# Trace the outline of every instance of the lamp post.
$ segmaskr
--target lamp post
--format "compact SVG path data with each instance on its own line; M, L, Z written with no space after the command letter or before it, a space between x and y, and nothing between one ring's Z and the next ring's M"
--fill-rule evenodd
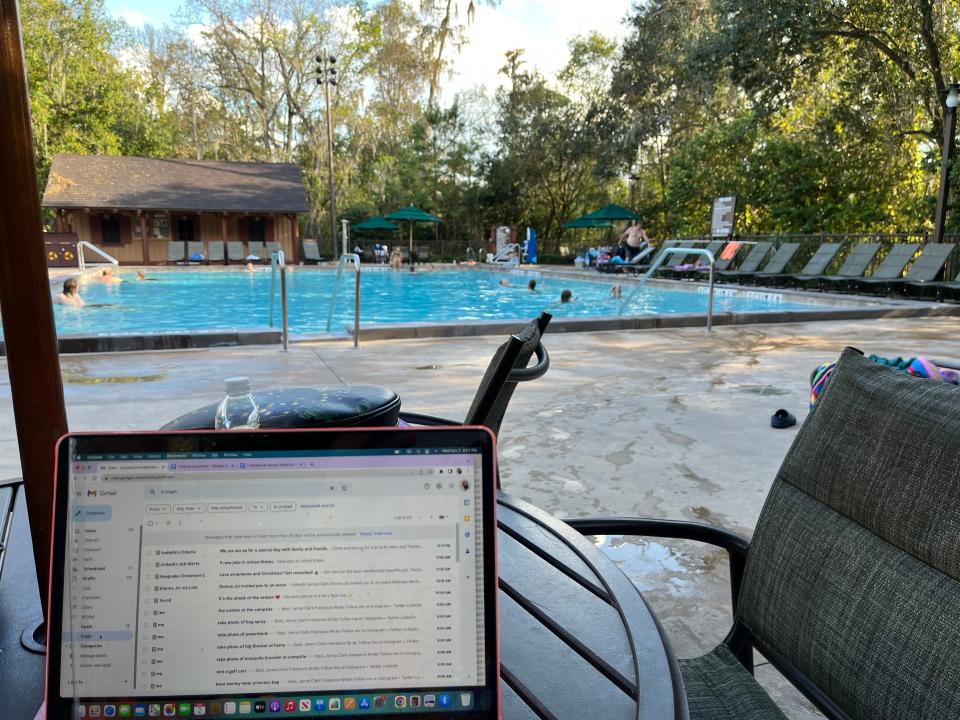
M629 176L630 186L630 206L629 208L631 212L636 212L635 203L635 197L636 183L640 178L637 174L632 174Z
M332 256L336 257L337 243L337 225L333 160L332 123L332 115L330 97L330 85L337 86L336 58L332 56L322 56L316 56L317 68L317 83L324 85L325 99L326 131L329 177L329 196Z
M945 108L943 125L944 131L939 192L936 206L933 242L938 243L943 241L944 230L949 192L949 181L950 163L953 156L955 142L956 116L957 108L960 103L960 83L955 82L948 86L947 94L944 103Z

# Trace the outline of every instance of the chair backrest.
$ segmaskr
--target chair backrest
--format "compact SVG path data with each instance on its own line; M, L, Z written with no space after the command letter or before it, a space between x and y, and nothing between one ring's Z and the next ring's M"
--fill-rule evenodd
M960 718L960 432L960 387L903 374L873 363L849 347L841 358L820 400L804 423L782 465L761 513L748 556L737 614L767 658L784 660L809 680L852 720L887 718Z
M550 313L541 312L540 316L510 338L498 348L484 374L477 392L467 413L464 423L470 425L484 425L498 435L503 418L517 383L538 378L549 368L549 359L540 340L552 317ZM527 368L528 361L536 352L539 362L534 368Z
M303 253L305 259L315 261L319 260L319 249L316 240L303 240Z
M906 265L913 257L920 246L916 243L895 243L870 277L880 279L895 279L900 277Z
M859 277L863 276L866 270L877 254L880 248L880 243L873 242L871 243L859 243L853 246L837 273L838 276L847 277Z
M240 241L228 241L227 246L227 253L229 261L242 261L245 257L243 250L243 243Z
M222 240L216 241L212 240L208 242L208 259L212 261L218 261L222 262L224 258L224 244Z
M655 263L666 249L674 247L678 245L678 240L664 240L649 259L651 265Z
M263 241L248 241L248 255L253 255L262 259L265 258L265 246Z
M197 255L205 255L204 250L204 245L203 241L193 240L195 241L188 241L187 246L187 250L188 258Z
M723 249L717 257L715 264L715 270L727 270L734 261L740 252L743 246L740 241L730 241L725 244ZM725 254L729 256L724 257Z
M761 274L778 274L783 272L786 266L797 252L800 247L800 243L783 243L777 250L765 267Z
M841 243L823 243L818 248L799 274L802 275L822 275L841 247Z
M172 262L176 262L184 260L185 256L185 245L183 241L170 240L168 243L167 261Z
M950 243L929 243L924 246L920 255L912 264L906 275L906 280L926 282L933 281L943 268L947 260L957 245Z
M772 246L771 242L757 242L753 247L741 265L737 269L738 272L751 273L756 272Z

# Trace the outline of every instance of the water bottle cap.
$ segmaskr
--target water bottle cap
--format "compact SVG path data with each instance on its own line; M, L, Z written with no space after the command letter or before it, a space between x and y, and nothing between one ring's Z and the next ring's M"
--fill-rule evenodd
M251 389L251 383L249 377L232 377L224 380L226 390L228 394L242 394L249 393Z

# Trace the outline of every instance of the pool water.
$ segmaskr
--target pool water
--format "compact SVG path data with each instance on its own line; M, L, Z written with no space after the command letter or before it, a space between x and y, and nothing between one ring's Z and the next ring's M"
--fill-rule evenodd
M492 272L477 270L392 271L378 268L363 271L361 289L361 325L399 323L530 319L546 308L558 318L615 315L633 286L623 284L623 300L609 297L613 281L593 281L538 274L534 271ZM155 270L147 281L137 281L133 272L122 271L118 274L127 282L110 285L94 280L81 284L80 293L88 305L82 308L54 305L59 334L142 333L265 327L268 323L271 276L267 267L251 274L241 269L218 271L188 270ZM288 315L291 334L324 333L336 271L298 268L288 275ZM649 286L638 293L624 315L706 313L707 294ZM716 295L714 301L714 312L755 312L809 309L809 305L785 302L776 293L757 293L755 297ZM353 271L346 270L341 281L331 331L339 332L352 323L354 295ZM571 289L575 300L562 304L558 300L563 289ZM537 280L537 292L530 292L526 286L531 277ZM276 302L276 322L279 326L279 291ZM500 279L507 279L511 287L500 286Z

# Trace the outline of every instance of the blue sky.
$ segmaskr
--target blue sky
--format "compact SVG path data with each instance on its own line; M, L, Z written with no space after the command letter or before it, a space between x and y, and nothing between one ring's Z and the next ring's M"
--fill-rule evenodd
M627 32L623 20L632 5L632 0L595 0L589 3L578 0L502 0L497 8L478 4L474 23L469 30L470 41L456 61L456 74L444 83L445 92L450 93L484 84L491 89L501 82L497 73L503 62L505 51L523 47L528 63L536 66L548 77L552 77L567 59L567 43L573 36L594 30L621 40ZM105 0L108 12L137 27L145 23L160 25L170 22L182 4L181 0Z

